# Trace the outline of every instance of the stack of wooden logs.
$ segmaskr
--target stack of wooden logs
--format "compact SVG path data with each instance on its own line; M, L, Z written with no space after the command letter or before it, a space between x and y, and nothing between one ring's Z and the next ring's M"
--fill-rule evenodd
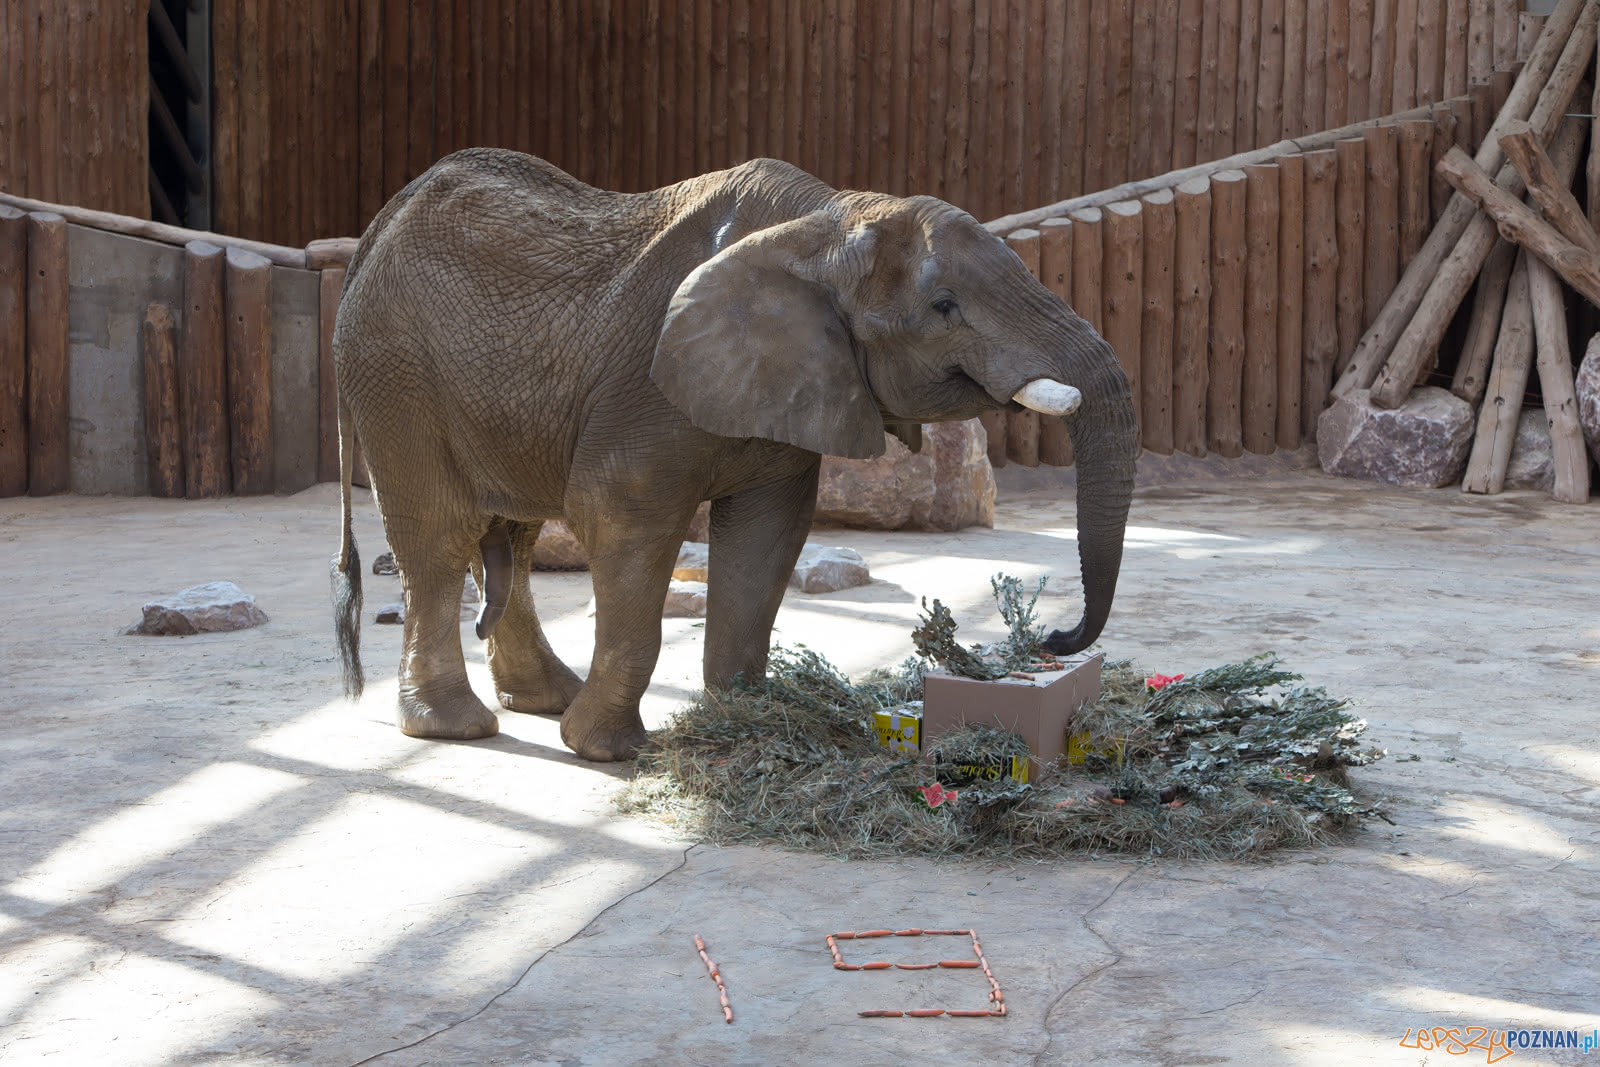
M1465 314L1469 323L1451 384L1452 392L1481 409L1463 490L1494 494L1503 486L1526 386L1535 362L1550 427L1557 499L1581 503L1588 498L1590 465L1578 419L1563 282L1600 306L1600 244L1593 222L1600 217L1600 138L1591 137L1587 177L1588 218L1570 192L1586 135L1600 110L1600 92L1579 93L1595 53L1600 0L1563 0L1548 19L1499 114L1473 158L1454 147L1441 158L1436 172L1458 191L1343 367L1332 392L1338 396L1367 388L1372 405L1397 409L1438 364L1440 345L1475 281L1476 298ZM1591 105L1584 115L1569 115L1578 96Z

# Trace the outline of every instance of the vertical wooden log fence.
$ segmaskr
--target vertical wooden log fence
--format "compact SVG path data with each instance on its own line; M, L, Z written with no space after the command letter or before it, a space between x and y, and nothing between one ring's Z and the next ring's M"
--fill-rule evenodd
M1245 449L1256 454L1270 454L1275 450L1277 437L1278 323L1279 302L1280 178L1277 164L1262 164L1246 167L1245 343L1240 393L1242 442Z
M26 317L28 287L27 270L28 225L25 212L0 204L0 498L26 494L28 483Z
M1553 270L1541 260L1529 256L1529 282L1536 341L1536 364L1544 408L1549 422L1554 472L1553 497L1561 502L1586 504L1590 489L1589 458L1578 413L1568 333L1563 285Z
M1005 416L1006 450L1008 460L1031 468L1039 465L1040 415L1035 411L1007 412ZM1041 233L1034 229L1022 229L1014 232L1006 238L1006 243L1036 278L1041 275Z
M1140 363L1142 435L1145 449L1167 456L1173 452L1173 373L1175 292L1174 269L1176 220L1173 190L1167 189L1143 197L1143 262L1142 266L1143 312L1140 329L1142 352Z
M1365 170L1365 261L1363 269L1363 304L1362 329L1368 328L1396 285L1399 273L1396 251L1399 241L1399 170L1397 133L1393 126L1370 127L1364 136Z
M1305 222L1306 266L1303 329L1305 356L1302 371L1301 429L1306 436L1315 437L1317 419L1324 408L1332 383L1338 355L1338 306L1339 244L1337 233L1337 203L1338 151L1330 149L1308 153L1303 157L1305 169Z
M1396 281L1420 249L1432 224L1430 208L1432 176L1431 159L1433 124L1426 120L1411 120L1398 125L1398 253Z
M233 490L237 495L259 495L273 491L271 396L271 263L264 258L237 248L229 248L224 255L226 328L227 383Z
M1211 235L1212 203L1210 178L1200 177L1181 183L1174 191L1175 227L1174 275L1175 287L1173 376L1173 449L1195 456L1206 454L1206 402L1208 387L1211 287Z
M1335 370L1336 376L1342 372L1362 334L1364 319L1364 269L1366 258L1366 191L1365 142L1361 139L1346 139L1335 144L1338 172L1336 187L1336 232L1338 243L1338 283L1337 316L1338 355Z
M1279 448L1297 449L1301 442L1301 415L1303 354L1303 306L1306 257L1304 234L1304 195L1305 169L1303 156L1289 156L1278 159L1280 224L1278 240L1279 263L1278 290L1276 424L1276 443Z
M1210 344L1206 406L1207 449L1230 459L1244 454L1240 406L1246 324L1247 188L1245 171L1225 170L1212 175L1211 278Z
M28 495L37 496L65 493L70 489L70 461L68 427L69 350L68 337L68 262L67 225L63 217L52 212L32 212L28 216L26 323Z
M1141 323L1143 311L1142 279L1143 259L1142 234L1142 208L1138 201L1112 203L1104 213L1102 302L1104 323L1103 334L1116 353L1129 382L1137 414L1142 394L1139 366L1142 358Z
M151 495L166 498L182 498L185 494L182 431L179 415L177 351L177 328L170 307L155 301L146 308L141 328L146 458Z
M185 433L185 459L186 497L205 498L227 495L232 489L230 436L228 418L226 341L224 287L224 251L220 246L196 240L186 246L184 268L184 317L180 353L180 411Z
M1073 305L1073 224L1068 218L1045 219L1040 225L1041 278L1047 287L1069 305ZM1041 463L1054 466L1070 466L1073 461L1072 445L1066 425L1062 418L1041 419L1039 442L1039 458Z

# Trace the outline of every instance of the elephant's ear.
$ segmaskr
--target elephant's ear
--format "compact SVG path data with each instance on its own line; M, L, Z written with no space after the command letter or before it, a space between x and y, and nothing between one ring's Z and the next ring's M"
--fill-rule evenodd
M829 286L819 279L835 276L842 265L870 256L871 236L845 237L835 216L823 211L747 236L700 265L682 282L671 300L657 344L651 375L666 397L700 429L729 437L758 437L792 444L816 452L854 458L874 458L884 452L884 429L878 406L859 367L849 328L841 316Z

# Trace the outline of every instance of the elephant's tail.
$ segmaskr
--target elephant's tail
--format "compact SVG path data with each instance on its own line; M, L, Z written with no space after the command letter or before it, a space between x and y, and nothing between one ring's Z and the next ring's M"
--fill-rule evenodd
M341 534L340 550L331 565L330 578L336 638L342 665L344 693L350 699L358 699L364 688L364 675L360 659L360 620L362 605L361 567L352 527L352 489L354 470L354 427L345 398L341 395L338 402L338 423L340 440Z

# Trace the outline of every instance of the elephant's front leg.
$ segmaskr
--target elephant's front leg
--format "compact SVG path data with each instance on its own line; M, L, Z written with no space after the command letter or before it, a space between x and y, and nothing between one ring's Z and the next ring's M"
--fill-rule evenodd
M595 649L587 680L561 720L561 739L582 758L602 762L632 759L647 738L638 706L659 657L663 604L682 540L697 501L684 496L684 506L668 505L664 514L651 507L631 507L611 501L596 507L569 501L568 514L588 553L596 603Z
M755 488L713 501L711 512L711 542L705 638L704 678L707 686L726 687L739 674L752 681L765 678L772 626L811 525L815 507L820 457L801 473L784 481Z

